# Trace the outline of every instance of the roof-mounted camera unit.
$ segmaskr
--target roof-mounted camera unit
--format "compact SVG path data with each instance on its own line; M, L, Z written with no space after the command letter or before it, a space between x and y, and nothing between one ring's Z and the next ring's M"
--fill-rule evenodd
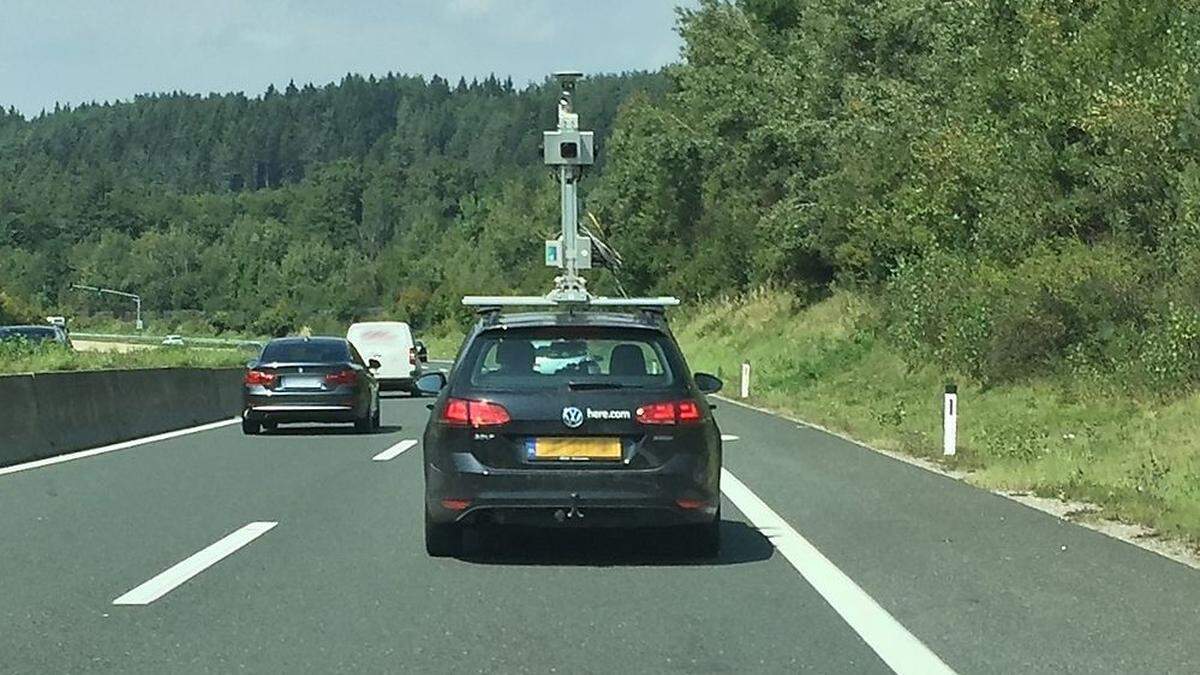
M463 298L463 305L475 307L483 313L497 312L501 307L622 307L661 310L679 304L679 300L672 297L640 298L610 298L594 296L586 290L586 281L578 271L592 268L593 241L591 237L580 235L578 185L586 167L593 165L595 160L594 133L579 130L579 118L574 109L573 101L576 83L584 75L578 71L560 71L553 74L562 88L558 104L558 128L543 134L543 156L545 165L557 167L556 175L561 191L561 236L545 242L545 265L563 270L555 279L555 287L546 296L468 296ZM600 253L612 251L599 241Z

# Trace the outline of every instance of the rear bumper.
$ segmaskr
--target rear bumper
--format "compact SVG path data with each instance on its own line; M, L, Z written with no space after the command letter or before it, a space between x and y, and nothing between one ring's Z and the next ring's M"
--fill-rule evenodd
M558 527L651 527L711 523L717 516L719 501L719 462L681 455L655 470L557 469L503 471L485 470L467 454L455 456L455 471L449 472L430 464L426 464L426 507L434 522L492 523ZM463 500L466 508L449 508L442 500Z
M351 422L367 416L365 406L359 405L353 396L327 396L307 394L299 396L245 396L243 416L247 419L260 422Z

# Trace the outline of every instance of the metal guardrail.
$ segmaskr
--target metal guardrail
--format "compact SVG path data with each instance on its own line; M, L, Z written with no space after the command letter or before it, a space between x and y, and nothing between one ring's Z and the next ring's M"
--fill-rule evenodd
M129 335L77 332L70 332L71 337L83 340L106 342L122 342L136 344L160 345L169 336L165 335L156 336L146 335ZM190 345L212 347L252 348L261 349L263 342L257 340L241 339L204 338L181 336L185 346Z

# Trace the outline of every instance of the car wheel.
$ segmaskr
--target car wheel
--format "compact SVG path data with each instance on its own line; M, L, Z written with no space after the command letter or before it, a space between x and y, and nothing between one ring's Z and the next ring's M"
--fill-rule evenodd
M263 428L267 431L274 431L278 429L278 422L270 421L262 423Z
M447 557L456 556L461 553L463 539L461 526L455 523L435 523L430 517L427 510L425 516L425 543L427 554L432 557Z
M368 415L357 419L354 421L354 425L357 432L364 433L371 431L372 418L369 414Z
M251 420L247 418L242 418L242 430L245 435L255 435L260 433L261 429L261 425L259 422Z
M376 407L374 413L372 417L371 424L371 428L377 430L381 428L381 413L380 402L376 399Z

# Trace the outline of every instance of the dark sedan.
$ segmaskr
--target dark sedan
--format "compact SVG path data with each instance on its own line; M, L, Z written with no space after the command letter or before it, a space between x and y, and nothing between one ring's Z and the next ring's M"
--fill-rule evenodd
M55 344L70 348L71 346L70 340L65 330L59 326L17 325L15 326L0 326L0 342L21 342L32 345Z
M244 381L243 432L257 435L263 428L274 430L279 423L302 422L353 422L358 431L367 432L380 426L379 386L373 372L380 365L375 361L366 362L349 341L338 337L298 337L274 339L268 343L257 360L250 363Z

